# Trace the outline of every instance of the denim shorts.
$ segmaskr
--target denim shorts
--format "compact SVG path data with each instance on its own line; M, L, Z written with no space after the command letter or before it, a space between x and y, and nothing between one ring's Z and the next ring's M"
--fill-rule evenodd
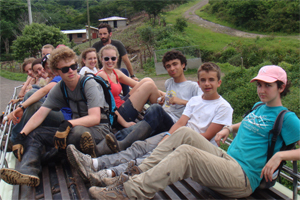
M128 122L133 121L137 118L139 112L134 108L131 101L129 100L131 99L127 99L118 109L119 114L124 118L124 120Z

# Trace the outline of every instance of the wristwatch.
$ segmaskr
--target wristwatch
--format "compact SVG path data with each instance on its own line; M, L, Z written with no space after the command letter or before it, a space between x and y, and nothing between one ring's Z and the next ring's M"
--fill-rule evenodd
M228 129L230 134L231 132L232 134L233 130L231 126L224 126L222 130L224 129Z
M136 77L134 74L129 77L133 78Z
M20 107L23 111L24 113L25 109L22 104L19 104L18 107Z

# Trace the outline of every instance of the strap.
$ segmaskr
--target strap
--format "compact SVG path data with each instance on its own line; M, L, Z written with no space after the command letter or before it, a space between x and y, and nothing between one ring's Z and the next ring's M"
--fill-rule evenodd
M278 137L281 133L282 126L284 117L284 115L288 112L290 111L286 110L282 110L278 115L276 119L272 129L269 132L269 134L273 134L271 141L271 147L269 148L268 149L267 161L273 156L275 145Z
M66 90L66 86L63 80L61 80L60 85L61 91L63 95L63 97L68 105L69 107L69 101L68 94Z
M262 103L257 104L256 106L246 112L242 117L244 118L250 113L254 110L255 110L259 107L265 104L265 103L262 102Z

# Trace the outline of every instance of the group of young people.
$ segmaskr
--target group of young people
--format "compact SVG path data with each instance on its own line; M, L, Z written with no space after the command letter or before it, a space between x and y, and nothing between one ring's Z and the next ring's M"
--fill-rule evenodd
M156 193L172 183L190 177L197 182L229 197L240 198L249 196L258 186L262 178L270 181L274 172L282 160L300 160L300 149L281 152L280 148L284 144L300 143L300 121L294 112L287 112L284 118L281 134L278 138L273 157L266 163L268 145L271 139L269 133L279 112L286 109L280 99L288 93L290 85L286 73L281 67L273 65L262 67L255 78L250 81L255 82L259 98L264 104L254 110L239 123L232 125L232 117L233 109L229 103L218 94L217 90L221 83L221 71L218 65L210 62L201 64L197 73L198 83L187 80L183 73L188 63L185 57L180 51L173 50L164 54L162 62L170 77L165 83L166 92L159 91L151 78L144 78L139 82L134 75L132 69L128 68L131 78L118 69L118 64L121 58L127 66L129 61L126 53L119 51L119 43L111 39L111 28L101 23L99 27L100 42L95 44L96 49L90 48L83 52L81 56L82 73L77 74L77 56L73 50L64 46L54 49L45 62L53 77L60 77L66 86L69 102L65 100L60 82L56 82L47 88L49 84L36 91L15 110L8 119L18 123L12 135L13 151L21 163L20 170L5 168L0 170L1 179L10 184L24 184L36 187L40 182L41 160L43 156L54 156L43 152L44 146L55 155L66 151L68 159L85 181L90 181L92 187L88 190L94 199L151 199ZM110 83L112 93L118 109L116 109L118 132L113 133L105 112L109 107L104 97L103 88L93 79L87 81L83 89L87 102L82 101L80 81L84 78L86 72L96 74ZM227 152L219 148L220 142L224 142L230 133L238 133ZM142 120L136 123L135 120L147 101L151 103ZM57 117L63 107L70 107L71 117ZM34 111L30 111L30 107L47 95L43 103L36 106ZM121 83L133 88L126 94L122 88ZM41 77L46 68L42 65L43 69L38 70ZM43 92L39 91L46 87L47 93ZM96 68L101 61L101 69ZM52 119L57 121L49 125ZM24 118L26 111L29 117ZM50 116L53 111L55 116Z

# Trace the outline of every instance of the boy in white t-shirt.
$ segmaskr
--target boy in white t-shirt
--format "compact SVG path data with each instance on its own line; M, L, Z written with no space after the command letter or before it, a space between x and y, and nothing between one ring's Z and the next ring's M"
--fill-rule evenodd
M178 129L182 127L186 126L203 135L206 139L210 140L213 144L217 146L214 140L215 135L225 126L231 125L232 121L232 116L233 110L229 103L225 100L218 94L217 89L221 84L221 70L216 64L212 63L204 63L198 70L198 83L203 92L203 95L193 97L189 100L183 113L179 120L174 124L168 132L163 135L165 135L162 141L168 137ZM106 198L106 196L100 196L104 193L99 194L99 188L93 186L90 190L91 195L95 198L99 199ZM102 180L102 184L107 184L114 181L111 180L113 179L105 178ZM136 166L130 166L136 169L143 171ZM125 180L129 178L122 174L125 178ZM176 131L180 133L180 130ZM91 174L91 179L93 176Z

